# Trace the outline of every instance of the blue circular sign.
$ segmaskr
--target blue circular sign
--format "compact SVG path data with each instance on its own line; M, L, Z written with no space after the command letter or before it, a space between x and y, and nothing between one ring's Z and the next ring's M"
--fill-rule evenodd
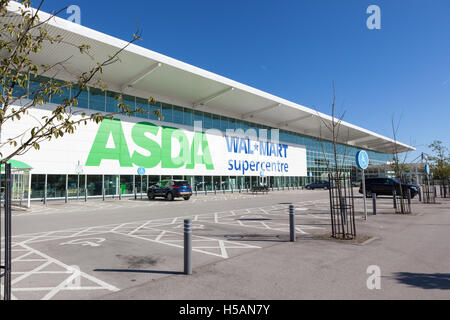
M140 176L145 175L145 168L143 167L139 167L137 171Z
M367 152L363 150L359 151L358 151L356 155L356 165L357 165L359 169L363 170L367 169L367 168L369 164L369 158Z
M425 164L425 172L428 176L430 173L430 166L427 164Z

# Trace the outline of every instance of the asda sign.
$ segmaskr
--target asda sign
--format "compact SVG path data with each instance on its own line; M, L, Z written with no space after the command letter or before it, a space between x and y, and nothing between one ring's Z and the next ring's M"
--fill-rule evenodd
M205 133L196 131L190 140L182 129L164 126L158 126L149 122L141 122L134 124L131 130L131 139L134 144L141 148L130 151L127 139L125 136L121 121L117 119L111 120L105 119L100 125L97 133L86 161L86 166L99 167L103 160L116 160L120 166L125 168L135 166L147 168L152 168L159 167L165 169L175 169L179 168L190 169L195 169L196 165L203 165L206 170L214 170L214 166L209 149L208 141Z

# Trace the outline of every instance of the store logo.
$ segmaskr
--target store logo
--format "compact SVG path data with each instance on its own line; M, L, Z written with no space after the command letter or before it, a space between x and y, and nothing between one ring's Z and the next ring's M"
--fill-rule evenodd
M207 139L206 134L201 131L195 130L194 135L191 142L182 129L164 126L161 127L149 122L141 122L137 123L132 127L131 134L131 140L141 149L147 150L147 154L143 154L136 149L131 155L120 119L104 119L100 125L95 138L86 162L86 166L92 166L96 167L100 166L102 160L117 160L121 167L133 167L133 165L146 168L153 168L159 165L163 168L179 168L194 169L197 164L205 165L207 170L214 170L214 166L212 160ZM178 156L173 157L172 153L173 145L173 141L177 141ZM156 138L160 135L160 139Z

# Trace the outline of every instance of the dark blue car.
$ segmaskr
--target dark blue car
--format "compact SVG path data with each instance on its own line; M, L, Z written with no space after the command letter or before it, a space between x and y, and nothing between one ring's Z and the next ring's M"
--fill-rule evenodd
M162 197L170 201L174 200L176 198L181 197L185 200L189 200L192 195L192 190L187 180L163 180L158 183L150 186L148 189L148 199L151 200L155 199L157 197Z
M308 184L306 187L306 189L310 190L319 189L330 189L330 183L326 181L322 181L324 182L319 182Z

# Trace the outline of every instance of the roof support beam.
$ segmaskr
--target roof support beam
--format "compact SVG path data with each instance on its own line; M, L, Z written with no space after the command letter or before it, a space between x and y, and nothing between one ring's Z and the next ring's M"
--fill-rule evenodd
M373 136L367 136L363 137L355 139L348 141L349 146L350 145L354 145L356 143L364 142L378 139L377 137Z
M234 90L234 88L232 87L230 87L223 90L205 98L197 102L193 103L193 107L194 109L199 106L203 106L208 103L229 92Z
M371 144L367 144L365 145L369 148L378 148L384 146L386 146L394 143L391 142L389 141L386 142L380 143Z
M278 127L284 126L287 127L291 124L297 122L305 120L310 118L313 117L313 114L308 115L304 116L303 116L286 121L281 123L277 124Z
M253 118L256 114L264 112L270 110L274 108L280 107L282 105L279 103L272 105L259 109L246 113L242 115L241 114L241 119L244 120L248 118Z
M126 88L131 87L149 75L157 69L162 66L162 64L158 62L149 67L127 82L128 83L123 84L121 88L123 93Z

